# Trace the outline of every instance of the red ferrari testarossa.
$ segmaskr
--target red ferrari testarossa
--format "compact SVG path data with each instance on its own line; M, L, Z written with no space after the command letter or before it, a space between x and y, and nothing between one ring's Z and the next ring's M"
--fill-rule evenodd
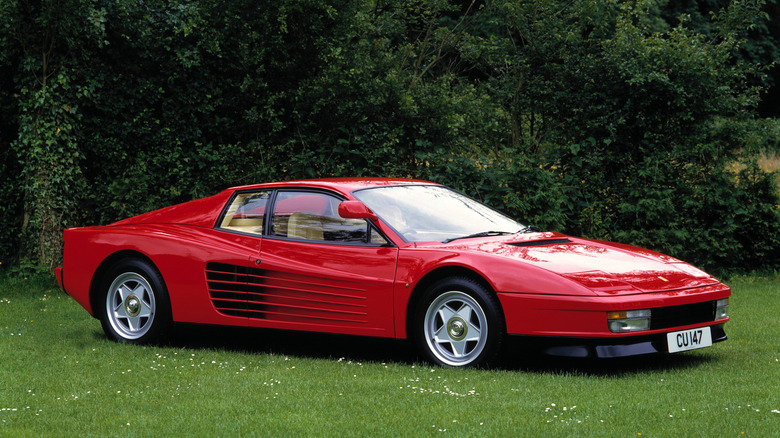
M421 354L434 363L455 367L479 365L498 355L508 336L519 336L542 344L546 354L581 357L612 357L696 349L727 339L723 327L728 320L729 288L710 275L675 258L628 245L589 240L551 232L539 232L445 186L423 181L399 179L357 178L281 182L231 188L210 197L168 207L107 225L66 229L63 267L55 270L61 287L100 322L107 336L119 341L141 344L161 340L174 322L256 327L413 339Z

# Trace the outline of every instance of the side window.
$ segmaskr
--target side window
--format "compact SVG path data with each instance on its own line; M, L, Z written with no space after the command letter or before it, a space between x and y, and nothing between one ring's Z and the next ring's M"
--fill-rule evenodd
M386 240L364 219L349 219L340 217L338 213L338 206L341 200L335 197L326 194L295 191L280 191L277 195L271 225L271 235L296 239L329 242L364 244L368 243L377 244L387 244Z
M270 196L270 192L251 192L247 193L238 194L234 199L220 224L220 228L246 233L262 235L265 223L265 210Z

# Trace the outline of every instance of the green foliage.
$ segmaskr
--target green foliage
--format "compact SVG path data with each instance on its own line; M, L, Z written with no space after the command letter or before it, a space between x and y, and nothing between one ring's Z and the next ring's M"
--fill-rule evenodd
M70 193L78 183L80 170L78 164L80 156L74 136L75 121L72 117L72 108L59 102L60 91L68 86L66 78L63 74L52 80L44 87L34 90L22 89L19 138L12 146L24 167L22 173L25 202L29 207L25 209L25 223L21 232L30 234L22 235L22 241L29 245L26 249L29 254L35 254L44 265L55 265L60 250L62 226L66 223L65 214L76 206Z
M0 11L5 33L0 48L6 55L0 59L8 71L16 70L13 76L13 95L17 103L15 110L9 107L2 108L15 116L16 137L4 136L3 140L8 148L4 160L10 160L15 153L20 169L19 174L11 176L16 180L18 193L10 197L10 209L2 212L11 216L20 196L23 207L20 229L21 256L31 258L50 269L60 262L62 241L61 234L65 226L78 224L71 217L84 188L80 165L83 156L79 142L80 102L90 98L91 80L80 75L78 67L91 47L100 45L103 30L104 10L95 8L94 2L73 1L5 2Z
M541 1L533 4L548 12L535 17L530 5L508 2L486 9L491 25L505 28L488 39L472 39L469 54L488 77L495 100L502 103L512 128L512 143L518 150L545 157L565 196L566 228L573 233L654 248L712 269L740 266L747 269L777 266L780 257L776 251L757 248L750 240L751 232L766 231L776 239L778 197L770 176L754 169L748 178L728 173L728 164L772 139L757 132L751 111L757 103L758 89L745 85L750 76L760 76L760 70L733 57L738 42L731 30L736 22L749 22L759 13L741 4L718 15L725 31L710 40L681 24L667 31L655 31L660 27L651 14L656 6L651 2L627 3L611 10L606 3L576 2L560 7L556 1ZM751 199L759 200L765 210L756 218Z
M658 249L710 268L770 269L780 267L778 193L775 181L749 162L756 152L778 146L778 130L754 118L768 62L748 63L740 40L765 24L761 2L697 4L696 13L669 15L692 8L652 1L614 3L607 0L543 0L476 3L439 0L308 0L195 2L186 0L16 1L0 3L0 220L0 260L31 260L50 268L58 263L61 231L66 226L103 224L170 204L208 195L231 185L296 178L375 175L424 178L448 184L532 224L597 238L619 240Z
M15 177L18 173L15 168L16 161L8 149L4 149L4 152L0 153L0 194L0 205L0 264L10 264L14 262L18 254L18 219L21 209L21 194L18 189ZM8 142L2 145L7 147Z
M757 0L733 2L723 0L688 0L670 2L658 11L667 24L674 26L681 20L688 26L708 39L718 38L718 33L727 33L740 39L741 43L734 52L739 58L768 68L768 75L751 78L751 84L773 86L769 94L765 94L759 106L759 113L765 117L778 117L780 113L780 102L777 98L780 81L780 69L774 67L780 58L780 7L776 0ZM762 19L745 22L745 15L760 9ZM728 10L733 11L729 14L722 14ZM718 18L712 19L713 14Z

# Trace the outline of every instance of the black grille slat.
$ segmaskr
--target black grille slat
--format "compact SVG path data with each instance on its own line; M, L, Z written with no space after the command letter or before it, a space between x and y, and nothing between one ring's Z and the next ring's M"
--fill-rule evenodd
M655 308L651 309L651 330L659 329L663 329L714 321L715 317L715 301L708 301L706 302L677 306Z
M225 308L220 308L219 311L224 314L229 316L244 317L248 317L250 314L250 312L244 310L240 310Z
M213 301L222 300L234 300L244 302L246 301L244 295L240 293L225 291L217 291L211 290L211 296Z
M207 272L207 277L209 281L224 282L243 282L246 277L245 275L237 275L233 273L227 273L213 272L209 271L211 272Z
M246 309L261 312L265 312L290 315L295 316L301 312L295 312L295 310L304 310L312 313L306 316L312 316L318 313L329 314L357 315L358 316L363 314L358 312L340 311L334 310L325 312L320 309L312 308L302 308L295 306L288 306L283 304L252 302L246 302Z

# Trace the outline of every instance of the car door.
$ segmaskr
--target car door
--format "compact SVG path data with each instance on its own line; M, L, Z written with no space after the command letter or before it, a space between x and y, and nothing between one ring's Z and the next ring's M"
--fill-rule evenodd
M262 236L266 226L266 208L273 192L268 190L237 192L228 203L219 220L214 233L214 239L204 241L204 248L201 252L205 254L205 276L211 308L223 319L215 322L225 324L224 318L228 317L233 325L246 325L247 316L252 312L247 310L247 301L255 291L251 285L259 274L257 267L261 246L263 241Z
M339 333L394 337L393 314L393 286L398 250L366 219L343 219L338 214L339 197L331 193L301 190L280 190L276 193L267 234L263 241L257 268L258 276L251 278L258 292L252 294L247 305L250 326L269 327Z

